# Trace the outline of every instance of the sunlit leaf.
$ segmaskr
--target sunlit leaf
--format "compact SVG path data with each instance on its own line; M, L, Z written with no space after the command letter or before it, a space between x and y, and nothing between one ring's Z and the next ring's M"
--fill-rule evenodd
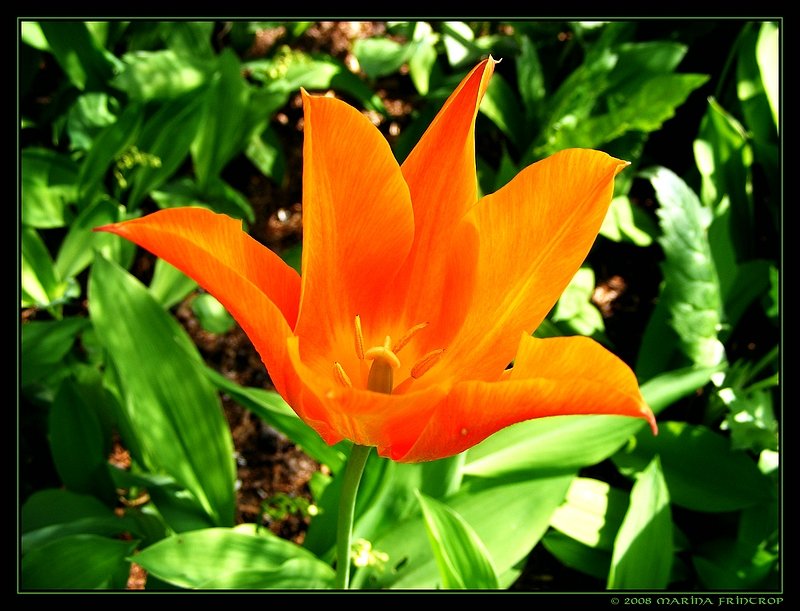
M80 96L68 111L66 129L69 136L72 148L86 151L90 149L95 138L101 130L117 120L116 112L111 111L116 107L115 100L105 93L101 92L90 92Z
M627 496L623 491L597 479L579 477L574 479L568 491L564 502L553 514L551 524L554 528L587 546L610 551L617 532L622 523L628 504Z
M498 583L491 559L484 545L472 528L458 513L444 503L418 493L418 497L426 528L444 589L498 589Z
M638 477L631 491L629 508L615 540L608 582L608 589L646 589L661 590L669 584L673 559L673 547L672 518L670 508L670 498L657 456Z
M627 196L622 195L612 199L608 212L600 229L600 234L607 238L616 242L630 242L638 246L649 246L658 231L656 224L641 208L632 204Z
M201 326L203 329L212 333L223 334L231 330L236 324L232 317L217 299L207 293L203 293L195 297L192 301L191 306L193 313L197 316Z
M22 203L21 214L23 223L31 227L44 228L63 227L68 221L70 216L66 205L76 203L77 193L75 186L78 169L77 164L69 157L48 149L30 147L23 149L21 156L22 186Z
M39 24L51 51L74 86L81 90L88 89L98 89L104 86L118 68L118 60L100 46L90 33L86 23L72 20L60 20L58 21L40 21Z
M123 541L90 534L78 534L61 538L31 550L22 559L21 567L22 585L24 590L57 590L124 589L127 580L129 569L128 557L136 547L137 541Z
M98 334L118 369L125 408L137 438L150 464L171 475L191 492L216 524L232 524L234 507L234 471L232 443L229 429L222 413L218 396L203 374L201 360L196 348L187 335L139 282L113 263L98 256L93 266L89 284L90 311Z
M139 101L169 100L193 90L204 84L209 78L210 66L205 62L196 60L189 56L180 55L171 49L155 51L137 51L121 56L125 67L112 82L113 86L124 91L132 100Z

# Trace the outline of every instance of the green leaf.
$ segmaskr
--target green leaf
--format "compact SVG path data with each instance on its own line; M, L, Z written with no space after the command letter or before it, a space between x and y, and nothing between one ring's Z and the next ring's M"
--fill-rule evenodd
M117 158L133 144L138 137L144 115L143 108L137 104L129 104L123 111L116 122L104 128L97 136L82 163L80 167L77 183L80 196L83 200L90 200L92 195L100 186L110 167L116 162Z
M523 150L526 144L524 139L526 135L524 114L512 89L501 75L496 73L492 78L480 106L480 111L485 115L505 134L518 150Z
M212 46L212 41L215 25L213 21L194 22L186 21L175 21L169 23L170 27L166 42L168 48L176 52L178 56L195 58L210 61L214 59L214 50Z
M55 321L35 321L27 322L21 325L21 386L24 388L48 375L63 362L64 358L70 351L79 333L90 325L87 319L76 317L70 317Z
M91 231L96 227L120 221L123 217L123 210L120 205L106 198L100 198L82 210L76 219L71 223L67 234L60 246L54 266L59 277L68 278L76 276L92 263L95 249L120 263L125 260L125 255L133 252L134 248L127 246L110 234Z
M111 79L117 67L115 58L101 47L92 36L85 22L62 20L60 21L40 21L39 24L52 53L74 86L81 90L87 89L94 90L101 89Z
M253 133L246 147L245 154L250 161L266 176L272 179L276 184L281 185L284 179L286 168L286 160L281 141L274 129L268 128L259 133Z
M89 284L90 309L97 333L118 370L124 407L149 464L168 473L189 490L216 524L229 524L233 522L235 473L230 432L221 410L219 398L203 373L201 358L189 337L139 282L119 267L99 256L93 266Z
M210 76L211 68L207 62L194 59L190 56L180 55L171 49L156 51L138 51L123 55L122 60L124 67L120 74L112 81L111 85L125 92L132 101L164 101L176 98L194 90L206 83Z
M656 456L639 475L631 491L629 508L615 540L608 582L608 589L639 589L664 590L669 583L673 559L673 543L672 520L670 509L670 497L660 467L659 460Z
M768 260L759 259L745 262L737 266L734 279L724 295L724 308L727 324L730 329L734 329L751 304L757 299L767 293L770 287L770 274L771 264Z
M549 531L542 539L542 546L564 565L575 570L580 571L597 579L605 581L607 579L611 563L611 553L605 550L587 546L557 531Z
M116 101L104 92L90 92L79 96L70 108L67 115L66 131L69 137L72 149L86 151L90 149L95 138L102 129L112 124L117 120L117 115L111 109L116 107Z
M252 412L289 438L307 454L319 462L328 466L334 473L338 473L344 465L346 455L342 450L341 445L331 446L325 443L313 429L302 421L283 399L277 393L257 388L241 386L210 368L206 368L205 372L210 381L222 392L226 393L236 402Z
M507 427L469 450L464 470L466 474L487 477L518 472L533 473L560 470L576 469L596 464L613 454L631 437L646 427L644 421L626 416L562 416L532 420ZM665 373L641 386L642 395L656 414L678 399L695 391L707 383L715 368L701 370L689 369ZM642 433L642 437L652 436L649 428Z
M778 423L775 417L771 392L760 389L746 391L733 388L722 388L717 392L729 411L721 428L731 432L731 448L735 450L751 450L758 454L765 449L778 451ZM776 373L775 380L776 387L778 382Z
M551 525L560 532L589 547L610 551L613 547L614 538L621 525L628 506L627 494L603 481L590 478L577 477L572 481L564 502L554 513L551 520Z
M289 590L298 589L302 590L325 589L333 588L335 574L331 567L317 560L310 560L303 558L294 558L287 561L274 570L243 569L232 573L218 574L197 587L204 589L258 590L269 589Z
M218 300L208 293L198 294L192 301L191 306L193 313L197 316L202 328L210 333L222 334L226 333L232 329L236 324L232 317Z
M213 528L188 532L165 539L142 550L136 557L136 562L158 578L183 588L226 587L229 583L241 588L242 582L253 583L260 573L274 573L275 581L272 585L268 579L263 587L282 587L287 583L299 584L293 587L302 587L301 572L292 577L293 569L301 569L309 572L309 581L317 587L327 573L333 580L333 570L308 551L263 529L259 535L227 528Z
M21 565L22 587L26 590L51 590L121 589L125 586L129 569L128 557L137 546L137 541L121 541L90 534L78 534L61 538L31 550L23 556Z
M49 435L51 452L56 469L64 485L72 491L94 495L113 504L116 500L115 490L107 469L111 438L107 438L99 416L100 404L104 399L102 387L94 387L90 384L80 384L73 378L65 378L58 389L49 414Z
M417 496L422 510L426 529L444 589L498 589L499 585L488 552L480 539L469 524L460 515L447 505L418 492Z
M669 310L669 323L679 337L681 349L691 361L700 367L713 367L725 361L725 350L717 335L721 327L721 299L719 282L708 240L708 230L711 223L711 215L684 181L668 169L660 167L646 173L654 187L660 205L657 211L663 233L659 240L666 256L662 266L664 281L660 299ZM661 348L642 345L641 350Z
M204 207L217 212L226 214L232 217L252 222L255 220L253 209L246 197L222 180L218 178L213 179L205 192L201 192L195 182L189 178L183 178L163 186L159 191L154 191L151 196L161 208L168 208L184 206L193 206Z
M218 71L205 97L202 119L202 128L197 133L191 145L191 152L198 184L201 190L205 190L211 179L219 176L223 168L243 146L245 133L244 114L248 104L250 93L249 87L241 75L241 66L235 54L228 49L218 57Z
M774 589L770 586L764 587L766 579L773 573L777 573L779 558L778 554L760 547L753 547L732 539L716 539L700 547L692 558L693 565L703 586L710 590L749 590Z
M526 557L545 532L553 512L562 500L573 476L569 475L515 481L502 479L466 482L459 492L448 499L448 506L469 523L477 536L484 543L497 575L514 577L510 570ZM438 581L435 559L426 535L422 517L418 515L392 527L386 534L374 541L373 548L390 556L385 571L372 573L366 581L365 587L426 589L435 587ZM499 586L504 589L511 583L500 581Z
M138 149L159 159L158 167L140 166L134 170L131 177L132 189L129 196L129 207L137 207L144 198L167 181L183 163L189 153L191 144L200 130L203 113L204 95L195 91L167 101L159 109L142 127L141 133L136 142Z
M655 455L659 456L672 503L695 511L710 512L734 511L767 501L775 496L775 491L769 479L762 474L756 462L744 452L732 449L730 441L725 437L701 425L693 425L683 422L670 421L660 423L658 436L638 435L634 444L614 456L614 463L624 472L643 470Z
M760 70L763 87L767 97L772 115L776 128L779 128L780 71L780 52L779 29L776 23L768 21L762 23L759 33L756 49L757 60Z
M21 528L23 533L29 533L46 527L70 522L86 518L100 519L113 515L111 509L95 497L63 489L43 489L34 493L26 500L21 509Z
M182 272L159 257L156 261L152 280L149 286L149 292L161 305L166 311L179 303L197 287L197 283Z
M438 55L435 46L439 37L433 32L431 26L425 22L415 22L414 27L413 39L417 42L416 47L408 59L409 75L418 93L423 96L427 95L430 89L431 78Z
M442 36L447 57L449 64L454 67L459 65L468 63L471 59L476 58L481 54L481 50L475 45L474 38L474 33L468 24L460 21L446 21L441 23Z
M22 307L31 307L49 308L62 304L70 298L77 296L78 287L73 283L61 281L55 269L54 264L46 246L35 229L31 227L23 226L21 232L21 287Z
M600 229L600 234L609 239L616 242L629 242L639 246L649 246L652 242L653 236L658 233L658 228L649 216L639 207L633 205L627 196L623 195L612 199L608 212Z
M389 38L375 37L356 40L353 45L353 52L356 57L361 68L369 78L373 79L397 72L402 65L406 62L413 48L407 44L401 44Z
M543 70L536 47L530 37L522 36L520 40L520 53L516 61L518 88L526 115L530 118L537 118L541 113L540 105L546 96L546 89Z
M302 273L302 243L300 242L291 246L281 253L281 257L285 262L299 273Z
M595 278L594 271L589 267L581 267L570 282L559 299L553 311L551 318L562 329L566 328L571 335L580 335L592 337L596 340L606 343L605 332L605 325L601 313L591 300L595 287Z
M26 225L39 228L48 228L61 227L67 224L70 216L66 205L76 203L77 193L75 186L78 170L77 166L71 158L49 149L30 147L22 150L21 160L22 182L22 205L21 210L22 222Z
M42 30L38 22L32 21L22 21L20 24L21 30L20 39L25 43L36 49L46 52L50 52L50 48Z

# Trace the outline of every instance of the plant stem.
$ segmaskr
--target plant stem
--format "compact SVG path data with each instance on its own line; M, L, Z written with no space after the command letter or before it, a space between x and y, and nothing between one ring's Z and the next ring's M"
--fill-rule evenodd
M353 445L345 470L339 505L339 512L337 526L337 555L335 588L340 589L348 589L349 583L351 559L350 558L352 533L354 518L356 497L361 478L371 447L358 445Z

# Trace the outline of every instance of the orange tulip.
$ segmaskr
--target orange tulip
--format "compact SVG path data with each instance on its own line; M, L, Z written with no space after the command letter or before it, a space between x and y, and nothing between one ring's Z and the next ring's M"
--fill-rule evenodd
M401 167L384 138L361 113L339 100L303 94L304 114L303 232L302 276L241 230L241 222L200 208L165 209L142 218L97 228L129 239L176 266L218 298L240 324L261 355L277 391L329 445L346 438L363 446L376 446L381 455L403 462L429 461L461 453L505 426L533 418L573 414L613 414L646 418L655 431L655 418L641 396L634 374L621 360L592 340L584 337L541 339L531 337L584 260L598 232L612 197L614 177L628 164L595 150L565 150L526 168L501 190L478 200L474 136L477 110L497 62L489 58L472 70L453 93Z

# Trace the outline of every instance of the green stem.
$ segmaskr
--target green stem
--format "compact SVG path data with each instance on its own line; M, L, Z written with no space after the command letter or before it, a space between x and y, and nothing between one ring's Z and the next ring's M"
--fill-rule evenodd
M466 457L466 451L451 457L430 462L422 463L422 477L421 492L434 498L441 499L457 492L461 485L463 477L463 468Z
M339 505L339 511L337 527L337 548L336 579L335 586L339 589L348 589L349 585L351 558L350 559L352 533L357 493L361 478L371 447L358 445L353 445L345 470Z

